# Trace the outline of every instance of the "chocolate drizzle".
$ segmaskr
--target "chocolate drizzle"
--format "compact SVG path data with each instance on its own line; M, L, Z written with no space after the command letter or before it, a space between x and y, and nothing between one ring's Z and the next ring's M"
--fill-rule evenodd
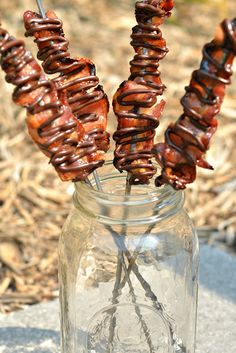
M134 146L134 151L136 143L143 142L147 143L152 141L154 137L156 128L158 127L159 123L155 116L146 114L140 114L138 107L148 107L153 105L153 101L156 102L155 94L149 99L140 102L138 99L127 102L125 98L132 95L143 94L150 94L150 90L145 89L141 90L129 89L124 93L119 95L117 100L120 105L125 107L126 106L134 105L134 109L130 111L125 110L123 111L115 111L116 114L119 120L126 119L136 119L136 125L129 127L122 127L115 132L113 137L117 144L116 146L114 164L117 169L121 171L124 170L133 174L130 179L130 183L133 184L147 183L148 180L153 177L156 171L155 167L149 161L152 155L150 149L136 151L132 152L132 146ZM126 146L131 148L127 151L123 152L123 147ZM131 164L139 159L139 164ZM142 121L142 126L138 125L141 119ZM147 122L144 127L143 122ZM147 131L149 134L145 134Z
M82 125L78 124L77 120L73 115L68 107L59 100L54 83L43 76L40 68L30 52L26 51L23 41L14 39L6 30L0 28L0 49L1 67L6 73L6 81L16 86L13 95L13 100L18 104L25 107L34 121L28 122L29 132L34 134L32 136L43 152L50 157L50 161L58 172L62 180L84 180L88 175L92 171L103 164L103 161L96 159L94 154L97 150L96 146L93 141L84 134ZM78 142L78 131L82 137Z
M113 103L114 111L118 119L118 127L113 137L116 142L116 146L114 162L115 167L120 171L128 171L131 175L130 180L130 184L137 184L148 183L148 181L156 173L156 169L151 162L153 142L155 134L155 129L159 126L159 121L164 105L164 101L157 102L157 97L163 94L165 87L160 78L159 61L165 57L168 51L159 26L170 13L169 12L173 6L173 1L164 1L147 0L136 2L135 12L136 18L138 24L133 28L131 38L131 43L136 53L133 59L130 63L131 67L131 74L128 80L122 83L114 97Z
M34 36L37 45L39 49L37 57L43 62L42 66L47 74L59 74L61 75L53 80L58 90L66 90L68 95L68 102L74 114L84 127L87 134L94 138L98 149L106 152L109 148L109 135L106 130L107 120L107 115L109 108L108 99L99 83L99 79L96 75L96 70L94 65L87 59L71 59L68 50L69 41L64 36L61 20L47 13L51 17L42 18L38 14L28 11L25 15L26 36ZM93 112L95 103L99 107L97 112ZM91 123L94 125L91 130Z
M221 23L221 32L224 36L223 40L216 37L213 41L205 45L203 49L203 58L199 69L193 72L191 83L186 89L186 93L182 99L181 103L184 109L184 113L175 124L170 125L165 134L165 144L159 144L154 147L153 151L163 168L161 176L156 179L157 187L167 182L177 189L182 189L186 187L186 184L194 181L196 176L196 166L211 169L213 168L202 158L208 149L210 140L215 131L217 126L217 122L214 118L219 113L225 91L225 85L230 84L231 80L233 60L236 54L236 18L231 22L226 20Z

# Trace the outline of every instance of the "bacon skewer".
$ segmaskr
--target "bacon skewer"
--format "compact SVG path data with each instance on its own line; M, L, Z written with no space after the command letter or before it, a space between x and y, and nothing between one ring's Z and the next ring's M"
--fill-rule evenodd
M220 111L221 106L225 93L226 85L230 84L231 80L233 60L236 54L236 18L232 21L224 20L218 28L214 39L203 47L203 58L199 69L193 72L192 78L190 84L186 89L186 93L181 100L184 112L177 121L169 126L165 133L165 142L154 146L153 152L162 168L162 174L156 180L156 185L159 186L165 183L172 185L176 189L184 189L188 183L192 183L196 177L196 167L198 166L203 168L214 169L204 160L204 156L209 147L210 141L217 128L217 123L216 116Z
M33 57L31 53L25 49L24 42L11 37L7 31L0 27L0 53L1 67L6 74L6 81L16 86L13 95L13 101L17 104L27 109L27 124L30 135L45 155L46 154L50 159L50 161L57 171L62 180L71 180L76 181L83 180L94 170L103 164L103 160L97 152L97 148L93 140L85 132L83 127L74 116L68 104L65 93L62 90L59 95L54 84L44 76L40 67Z
M166 42L159 27L170 14L170 12L173 7L173 0L145 0L136 2L135 9L137 24L133 29L131 37L132 39L131 43L136 53L133 59L130 63L131 67L131 74L128 80L122 83L116 93L113 100L113 108L118 120L118 127L113 137L116 142L116 146L114 162L115 167L120 171L127 171L130 175L129 184L146 184L149 180L156 173L156 169L151 162L152 155L151 151L154 143L155 129L159 126L159 121L166 101L157 98L163 94L165 87L160 78L159 61L165 57L168 51L166 47Z
M38 59L42 61L42 65L46 74L60 74L53 80L58 90L63 90L67 92L68 102L75 116L83 126L86 133L95 139L98 150L106 152L109 148L109 133L106 131L107 127L107 117L109 109L109 105L107 97L102 88L96 75L96 69L93 63L88 58L71 58L68 49L69 43L64 34L62 21L58 18L54 12L50 10L43 16L31 11L24 12L24 22L26 30L26 36L33 36L38 47Z

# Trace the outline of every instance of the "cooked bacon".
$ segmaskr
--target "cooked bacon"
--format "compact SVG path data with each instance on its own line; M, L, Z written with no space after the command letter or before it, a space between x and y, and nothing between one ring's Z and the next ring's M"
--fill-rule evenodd
M154 146L153 152L162 168L162 174L156 180L157 186L167 183L171 185L176 189L184 189L188 183L192 183L196 177L196 166L204 168L213 169L204 159L205 154L209 147L210 141L217 128L217 123L216 116L219 112L224 98L226 86L231 82L230 78L232 74L232 67L236 52L236 18L232 21L226 20L220 25L212 42L204 46L203 51L203 58L199 69L193 72L192 78L190 84L186 89L186 93L181 101L184 109L183 115L174 123L169 126L165 134L165 142Z
M165 101L159 98L163 93L165 87L160 78L159 63L167 54L166 42L159 27L170 14L170 11L173 7L173 1L169 0L144 0L136 2L136 19L138 24L133 28L131 45L132 45L136 53L133 59L130 63L131 67L131 74L128 80L122 83L116 93L113 100L113 108L118 120L117 130L114 135L116 146L114 162L115 167L120 171L126 171L130 173L129 184L143 184L148 183L150 178L156 173L156 169L151 161L154 142L155 131L159 124L159 120L165 105Z
M24 20L26 31L26 36L34 36L38 47L38 59L43 61L43 67L46 74L60 74L53 80L58 90L64 90L67 92L68 102L74 114L83 126L87 134L94 138L98 149L105 152L109 149L109 135L107 131L107 117L109 109L109 103L97 76L95 66L89 59L83 58L71 58L68 49L69 42L64 35L62 22L53 11L48 11L44 19L38 14L28 10L24 15Z
M68 104L66 96L63 91L57 92L55 84L49 80L43 74L41 68L37 63L30 52L25 49L24 41L13 39L6 30L0 28L0 51L1 67L6 74L6 81L16 86L13 95L13 101L17 104L27 109L27 124L30 135L39 147L49 158L62 180L84 180L88 175L92 171L103 164L103 160L97 152L97 148L93 141L85 132L83 127L74 116Z

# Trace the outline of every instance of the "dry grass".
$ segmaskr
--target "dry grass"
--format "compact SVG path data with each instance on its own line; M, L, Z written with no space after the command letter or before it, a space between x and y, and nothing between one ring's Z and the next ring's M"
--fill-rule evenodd
M30 141L24 124L25 112L15 107L11 102L12 87L6 84L2 73L0 79L1 94L0 101L0 213L0 310L7 312L18 309L25 305L53 298L58 295L57 274L57 240L62 225L70 209L72 186L60 182L46 160ZM63 0L51 1L44 1L45 8L50 7L55 9L64 22L66 33L71 42L71 50L74 55L88 56L96 63L101 80L110 98L118 85L128 74L128 63L132 55L132 50L129 44L130 29L134 22L133 18L132 1L78 0L67 2ZM234 239L236 227L236 150L235 146L236 136L236 80L234 79L226 97L220 118L220 125L207 159L215 166L215 172L199 171L198 181L187 190L187 206L197 226L208 239L214 239L215 234ZM162 77L168 88L166 95L168 103L157 137L162 140L162 133L170 119L176 119L181 112L179 101L193 69L197 67L201 56L201 46L212 37L216 25L227 11L233 11L234 0L223 1L213 0L206 2L179 1L174 15L169 25L163 29L171 52L162 64ZM18 37L23 37L22 14L25 9L35 9L33 1L23 0L9 0L0 4L2 25ZM111 112L110 121L110 130L114 130L115 120ZM34 48L31 39L27 39L28 46Z

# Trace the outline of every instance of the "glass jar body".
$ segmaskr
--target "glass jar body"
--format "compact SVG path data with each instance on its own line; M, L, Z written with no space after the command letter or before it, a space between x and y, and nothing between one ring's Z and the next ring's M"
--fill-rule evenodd
M101 206L97 197L89 195L87 199L94 207L84 209L86 191L83 190L81 199L68 217L60 239L59 252L59 271L61 314L61 336L63 353L124 353L128 352L133 353L194 353L195 343L198 265L198 242L190 220L178 201L178 207L161 215L161 201L152 213L156 216L143 216L150 206L146 196L142 205L127 198L125 204L109 204L109 196Z

